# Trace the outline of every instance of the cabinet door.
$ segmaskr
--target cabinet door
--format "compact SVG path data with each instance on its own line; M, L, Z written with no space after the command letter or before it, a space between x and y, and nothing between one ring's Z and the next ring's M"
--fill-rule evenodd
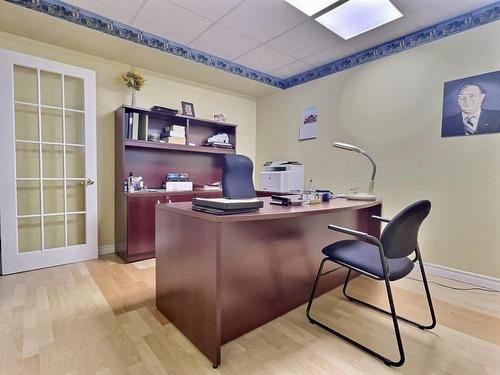
M155 208L158 203L163 203L164 199L164 195L150 195L146 196L129 196L128 199L128 246L127 252L129 257L142 253L155 252Z
M174 194L169 194L166 198L165 202L167 203L180 202L188 202L192 200L193 197L194 199L194 194L192 193L178 193Z

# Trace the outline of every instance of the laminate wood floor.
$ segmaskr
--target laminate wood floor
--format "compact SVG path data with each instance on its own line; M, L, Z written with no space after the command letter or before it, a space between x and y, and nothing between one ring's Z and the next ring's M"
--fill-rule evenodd
M500 374L500 293L455 291L431 285L439 325L433 331L422 331L402 323L400 326L407 357L405 365L399 369L390 368L318 327L310 325L305 318L305 306L300 307L273 321L223 346L221 366L215 371L208 360L171 324L155 309L154 294L155 274L154 259L125 265L113 254L97 260L0 277L0 375L29 374L94 374L105 375L138 374L356 374ZM316 317L363 342L389 355L397 354L390 319L345 300L339 288L316 299L313 311ZM400 314L425 321L429 320L420 282L408 279L395 283L396 308ZM364 278L358 278L351 283L351 293L381 306L386 306L383 285ZM431 280L459 287L468 285L431 276Z

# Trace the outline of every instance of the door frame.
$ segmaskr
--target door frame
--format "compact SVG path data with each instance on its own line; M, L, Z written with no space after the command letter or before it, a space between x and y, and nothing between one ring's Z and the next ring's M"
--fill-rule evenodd
M0 89L0 102L2 109L0 113L0 168L2 179L0 186L0 225L2 274L7 274L54 266L74 262L97 258L98 254L97 233L97 186L96 111L96 93L95 72L90 70L0 48L0 81L2 85ZM14 65L26 67L84 79L85 154L86 179L91 178L95 183L86 187L85 193L86 211L85 229L86 239L85 244L45 250L18 253L17 202L15 144ZM44 181L40 174L40 184ZM38 103L40 107L40 97Z

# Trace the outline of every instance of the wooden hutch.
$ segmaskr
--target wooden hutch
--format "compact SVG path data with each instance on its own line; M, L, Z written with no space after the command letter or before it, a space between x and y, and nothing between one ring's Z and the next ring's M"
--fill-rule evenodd
M236 148L236 125L232 124L186 116L169 114L142 108L124 105L115 110L115 251L126 262L150 258L155 256L155 205L161 203L189 201L194 197L222 197L222 192L199 190L176 192L156 192L142 191L130 193L124 191L124 184L130 172L142 177L148 188L161 188L167 173L178 172L187 172L194 186L210 184L221 180L223 155L235 153L235 149L226 149L203 146L209 136L222 132L228 134L230 143ZM173 144L131 139L127 138L128 116L134 112L148 116L148 127L157 131L173 124L185 126L187 145ZM189 146L190 142L196 146Z

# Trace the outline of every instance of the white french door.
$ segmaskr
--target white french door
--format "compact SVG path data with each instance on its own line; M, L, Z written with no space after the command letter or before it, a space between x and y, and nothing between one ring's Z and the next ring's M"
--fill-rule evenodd
M2 274L6 274L97 258L97 215L96 154L95 73L89 70L6 50L0 49L0 219Z

